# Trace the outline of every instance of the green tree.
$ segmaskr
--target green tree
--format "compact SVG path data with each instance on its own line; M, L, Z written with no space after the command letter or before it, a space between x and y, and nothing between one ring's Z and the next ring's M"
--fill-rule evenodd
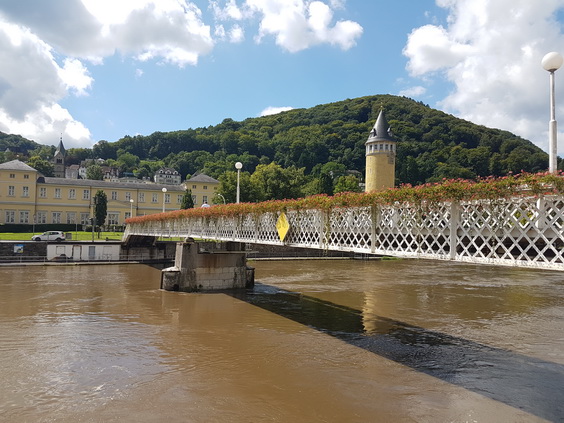
M92 163L87 167L86 172L86 178L92 180L103 180L103 172L101 166L95 163Z
M283 168L274 162L267 165L258 165L255 171L250 178L252 184L257 187L260 201L275 199L289 199L298 198L303 195L303 187L307 179L304 174L304 168L297 168L293 165L288 168Z
M186 209L193 208L194 206L194 202L192 197L192 193L190 189L187 189L183 195L180 208L182 209Z
M334 189L334 193L347 192L360 192L361 190L359 185L359 181L357 177L353 175L348 175L344 176L340 176L336 181Z
M118 157L115 164L119 167L122 172L131 172L139 165L140 161L139 157L131 153L127 152L122 152Z
M46 177L50 177L54 176L54 166L48 161L41 158L41 157L37 155L31 157L27 162L27 164L35 169Z
M219 177L220 185L217 192L222 195L227 203L235 203L236 199L237 173L236 171L227 171ZM259 194L256 186L251 183L251 176L249 172L240 172L240 178L239 182L240 190L240 202L257 202L262 198Z
M107 214L107 196L103 190L98 190L94 197L94 214L96 221L97 226L103 226L105 222Z

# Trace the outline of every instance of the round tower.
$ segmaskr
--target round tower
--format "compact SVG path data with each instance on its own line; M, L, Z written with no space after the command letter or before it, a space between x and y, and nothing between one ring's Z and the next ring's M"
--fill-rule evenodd
M365 186L365 192L378 191L394 187L395 183L395 166L396 146L397 142L393 138L391 131L382 109L379 114L376 122L370 134L366 143L366 163Z

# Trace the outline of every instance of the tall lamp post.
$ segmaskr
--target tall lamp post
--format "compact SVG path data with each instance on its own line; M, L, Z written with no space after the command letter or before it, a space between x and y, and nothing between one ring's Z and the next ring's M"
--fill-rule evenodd
M559 69L563 63L564 59L558 52L550 52L544 56L541 63L544 69L550 73L550 110L549 133L549 173L556 173L557 167L557 123L555 117L555 98L554 77L555 71Z
M132 213L134 200L132 199L129 200L130 204L130 217L133 217L133 214Z
M237 179L236 198L236 203L240 203L240 171L242 167L243 166L241 162L237 162L235 163L235 167L237 170Z
M163 204L162 211L164 214L165 210L165 200L167 189L168 188L164 187L162 188L163 196Z

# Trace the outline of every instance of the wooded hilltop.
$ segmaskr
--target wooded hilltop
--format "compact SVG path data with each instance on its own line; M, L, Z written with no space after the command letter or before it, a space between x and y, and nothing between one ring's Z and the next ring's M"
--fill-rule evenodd
M218 125L201 128L123 137L115 142L99 141L90 149L67 149L67 164L76 164L87 158L103 158L110 165L118 166L122 172L130 172L139 178L152 176L155 171L164 166L174 168L184 177L202 172L221 181L220 191L230 199L235 182L234 162L242 161L241 185L242 201L259 201L267 199L294 198L311 194L358 190L358 182L363 180L365 167L365 143L382 107L397 141L396 184L419 184L453 178L473 179L490 175L501 176L511 172L538 172L548 169L548 155L531 142L509 132L477 125L450 115L408 98L389 95L374 95L325 104L306 109L296 109L274 115L248 119L238 122L228 118ZM31 150L30 166L53 156L54 147L42 146L18 136L0 133L0 161L14 158L3 152L8 148L23 147Z

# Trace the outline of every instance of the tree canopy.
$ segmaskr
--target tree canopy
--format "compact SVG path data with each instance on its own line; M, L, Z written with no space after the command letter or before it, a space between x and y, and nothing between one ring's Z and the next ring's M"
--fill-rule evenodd
M442 112L408 98L389 95L374 95L320 105L306 109L296 109L272 115L238 121L226 118L218 125L200 128L131 136L127 135L114 142L101 140L90 149L72 149L73 162L83 157L100 158L139 178L152 176L163 165L178 170L184 178L197 172L202 172L222 182L220 193L229 201L235 201L234 163L239 161L244 164L240 177L242 202L324 193L332 194L343 189L352 189L353 175L362 183L365 171L365 143L382 107L397 141L396 184L408 183L413 185L439 181L445 178L470 178L505 175L511 172L537 172L547 169L548 155L532 143L509 132L477 125ZM18 143L11 137L9 143Z

